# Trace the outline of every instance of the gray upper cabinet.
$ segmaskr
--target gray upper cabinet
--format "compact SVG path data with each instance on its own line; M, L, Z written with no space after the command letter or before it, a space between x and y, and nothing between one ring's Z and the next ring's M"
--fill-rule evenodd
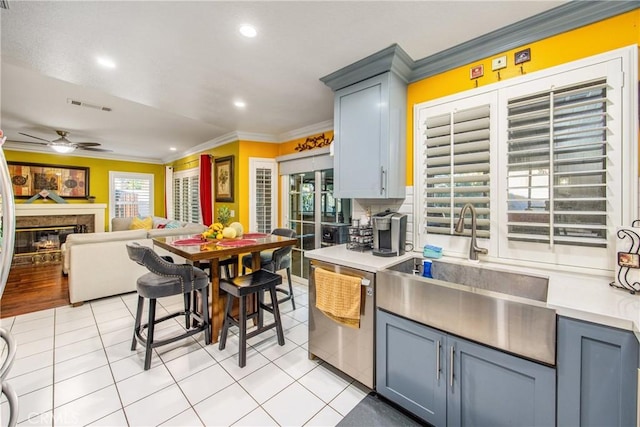
M404 198L406 181L406 97L407 81L411 68L412 60L396 44L386 49L321 79L326 84L335 91L334 118L334 196L338 198L360 198L373 199Z
M335 93L334 118L334 170L335 174L334 191L335 196L341 198L404 198L405 194L406 148L406 84L393 72L388 72L340 90Z
M567 318L560 317L558 327L557 373L558 377L558 426L636 426L637 378L639 347L637 338L632 332Z

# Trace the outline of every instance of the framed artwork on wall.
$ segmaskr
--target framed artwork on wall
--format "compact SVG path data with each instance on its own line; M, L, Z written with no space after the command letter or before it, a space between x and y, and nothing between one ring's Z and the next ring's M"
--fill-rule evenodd
M39 193L43 190L53 193L63 198L86 198L89 194L89 167L84 167L53 165L32 163L14 162L8 162L8 168L11 179L13 191L16 198L29 198Z
M228 157L215 158L214 163L215 201L218 202L227 202L234 203L234 156L226 156Z

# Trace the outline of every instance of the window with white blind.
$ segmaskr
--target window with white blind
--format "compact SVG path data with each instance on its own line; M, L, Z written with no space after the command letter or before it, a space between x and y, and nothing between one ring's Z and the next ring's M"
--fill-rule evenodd
M419 199L415 204L423 209L418 228L420 236L415 241L437 245L463 252L470 239L456 235L454 228L461 210L465 204L470 203L475 207L478 215L477 230L483 246L487 246L493 233L492 220L493 179L491 173L491 165L495 150L491 141L495 140L497 124L495 117L497 98L496 93L490 93L471 96L452 101L430 103L427 107L416 109L416 120L419 126L416 135L416 141L420 141L417 156L421 161L422 169L417 192ZM464 236L470 235L471 216L467 215Z
M455 217L466 203L472 203L478 214L477 230L480 237L489 237L490 231L490 105L482 105L471 109L457 110L435 116L427 116L424 122L425 126L424 153L426 160L426 229L428 233L454 235Z
M607 79L599 79L595 81L557 88L528 96L510 99L507 106L508 134L507 186L508 190L508 238L512 240L531 241L543 243L607 247L607 138L609 117L607 111Z
M154 178L153 174L110 171L109 175L110 183L110 217L113 218L141 216L144 217L153 215L154 199L153 201L154 182Z
M197 223L201 223L201 214L199 202L199 168L193 168L191 169L173 173L173 219L186 222Z
M489 257L517 262L526 261L609 270L613 269L616 242L615 231L618 226L629 225L638 214L637 141L637 51L633 48L625 48L431 102L416 106L416 158L418 163L416 184L418 188L416 203L424 209L417 232L416 242L442 245L446 251L464 256L468 250L469 240L452 232L463 203L472 203L479 211L478 233L480 245L489 249Z
M250 166L250 230L265 233L270 233L277 225L277 164L274 159L250 158L249 162Z

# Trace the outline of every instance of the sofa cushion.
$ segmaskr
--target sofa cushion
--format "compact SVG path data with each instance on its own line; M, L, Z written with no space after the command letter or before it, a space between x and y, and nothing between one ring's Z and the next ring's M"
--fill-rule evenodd
M143 218L139 217L135 217L131 219L131 223L129 228L132 230L142 229L147 230L149 230L153 228L153 218L149 216Z
M111 223L111 231L118 231L129 230L132 218L130 217L126 217L122 218L112 218Z
M131 230L107 232L89 233L79 233L69 234L66 239L66 247L67 251L71 245L97 243L122 240L126 240L145 239L147 236L147 231L142 229L140 230Z
M189 236L198 235L207 229L205 226L196 224L189 224L184 227L182 227L175 229L152 229L147 231L148 238L162 237L182 235Z
M175 229L183 227L186 224L180 223L181 222L175 220L171 220L165 224L165 229Z

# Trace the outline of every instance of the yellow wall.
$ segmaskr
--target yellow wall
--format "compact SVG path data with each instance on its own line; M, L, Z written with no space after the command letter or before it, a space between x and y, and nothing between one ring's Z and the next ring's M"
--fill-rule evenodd
M469 67L484 64L484 76L477 79L479 87L499 81L497 72L491 72L491 59L504 55L507 55L507 68L500 70L500 76L503 80L521 75L520 65L526 74L619 48L640 43L640 8L636 10L571 31L504 52L422 80L409 85L407 95L407 168L406 175L407 185L413 185L413 160L414 134L413 111L414 105L431 100L465 91L475 87L475 82L469 79ZM531 61L518 65L514 65L514 53L524 48L531 48Z
M155 164L101 159L53 154L36 153L6 150L5 154L8 161L49 164L56 165L89 167L89 193L96 197L95 203L109 203L109 171L124 172L149 173L154 175L154 215L164 216L164 166ZM83 199L68 199L68 203L89 203ZM105 225L108 229L110 220L107 207L105 218ZM15 203L24 203L25 199L17 199ZM43 203L43 200L37 200L33 203Z
M218 207L225 205L236 212L231 221L238 221L248 228L250 212L250 197L254 197L249 192L249 158L266 158L273 159L279 156L300 153L295 148L306 141L307 137L293 140L278 144L243 140L232 142L216 148L182 158L169 165L177 171L198 167L200 154L211 154L214 158L234 155L234 203L214 203L214 220L216 220ZM279 188L278 197L278 206L280 206L284 189ZM328 131L323 134L330 140L333 136L333 131ZM310 135L314 137L322 134Z
M213 215L214 222L217 220L217 210L220 206L224 205L235 211L235 217L231 220L236 222L240 211L240 206L242 205L239 201L243 195L239 190L240 177L238 172L239 162L239 141L235 141L206 151L179 159L168 165L174 167L174 172L199 167L199 160L200 154L210 154L213 162L217 158L229 156L234 156L234 179L233 183L234 193L234 203L227 202L217 203L214 198Z

